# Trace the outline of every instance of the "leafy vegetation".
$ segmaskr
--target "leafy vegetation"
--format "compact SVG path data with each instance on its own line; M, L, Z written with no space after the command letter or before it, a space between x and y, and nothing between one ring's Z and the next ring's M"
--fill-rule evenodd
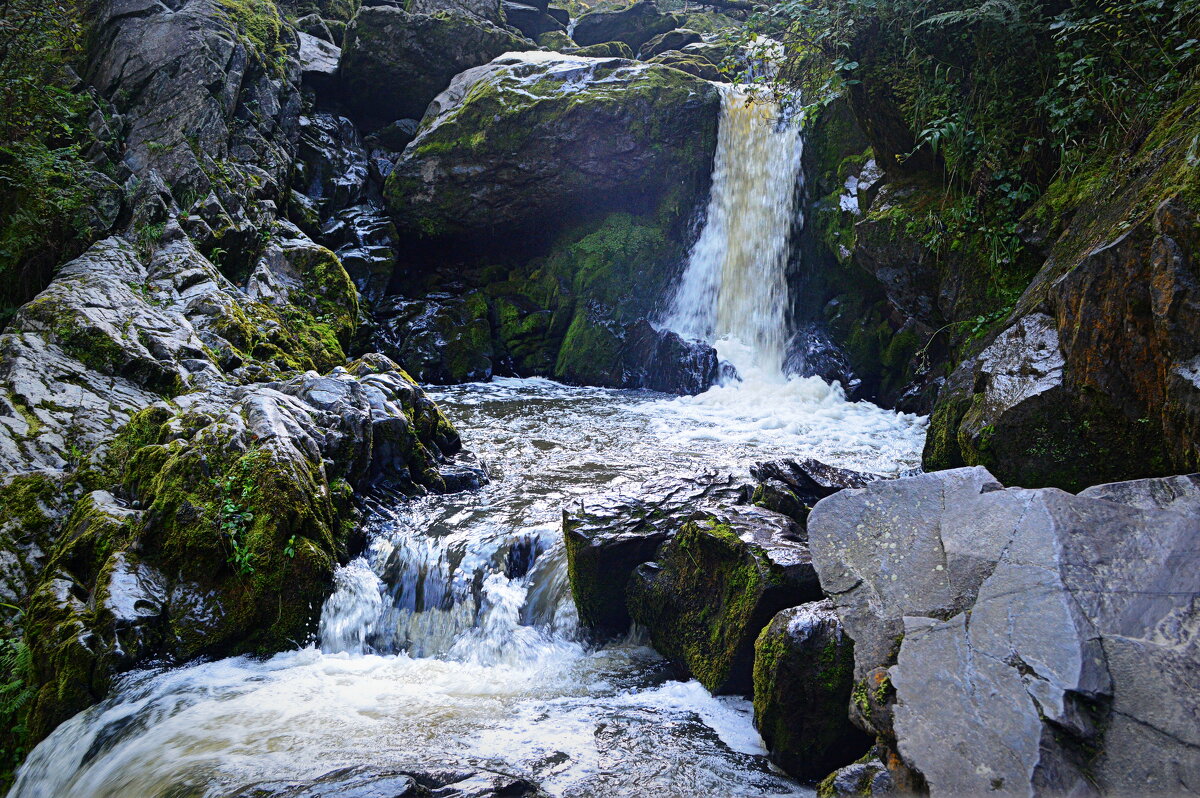
M91 101L75 89L76 78L70 68L81 50L82 25L75 0L7 0L0 4L0 275L4 276L0 293L0 321L7 319L15 307L45 286L55 265L78 252L92 231L91 210L97 198L95 183L87 178L91 170L82 153Z
M1054 182L1097 167L1102 160L1134 154L1165 110L1189 88L1200 67L1200 3L1192 0L784 0L771 10L771 21L786 20L788 64L780 75L785 83L801 86L805 100L818 105L844 92L867 122L877 157L895 173L933 179L943 190L943 201L909 223L909 231L936 253L973 247L983 260L1002 268L1020 261L1022 217Z

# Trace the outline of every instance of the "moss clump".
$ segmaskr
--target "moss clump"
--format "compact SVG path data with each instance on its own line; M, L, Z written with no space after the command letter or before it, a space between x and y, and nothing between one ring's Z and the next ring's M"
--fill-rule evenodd
M630 583L628 606L632 618L648 629L655 649L681 665L712 692L751 694L755 639L777 610L817 598L820 589L796 582L757 545L745 542L725 518L701 515L685 523L673 540L661 549L659 569L639 569Z

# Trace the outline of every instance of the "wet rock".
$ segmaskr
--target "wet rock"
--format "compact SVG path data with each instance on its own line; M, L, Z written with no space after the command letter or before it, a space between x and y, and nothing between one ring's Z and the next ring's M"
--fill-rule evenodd
M808 377L815 376L831 383L838 382L848 396L853 398L863 382L855 376L845 351L834 342L828 331L823 325L813 323L804 326L795 333L789 343L784 368L785 374Z
M537 37L538 44L543 48L559 52L572 52L577 50L579 46L566 34L565 29L561 31L557 30L551 30Z
M1193 598L1200 592L1196 537L1200 524L1197 477L1159 479L1099 487L1089 495L1074 496L1055 489L1004 489L985 470L977 468L935 473L842 492L819 503L809 520L814 562L855 645L856 675L883 671L895 695L886 702L892 751L903 761L894 773L920 773L933 796L1001 791L1025 794L1130 794L1195 790L1200 778L1200 758L1195 732L1200 705L1182 685L1197 678L1200 649L1185 629L1197 622Z
M808 781L828 774L831 770L858 758L870 744L870 739L850 722L846 711L853 685L853 641L846 635L830 601L826 600L779 611L757 638L753 666L755 725L769 749L771 761L796 778Z
M581 57L598 58L614 58L631 59L635 57L632 49L625 42L613 41L581 47L570 50L569 54Z
M689 208L707 186L714 149L719 96L714 86L669 69L614 59L599 60L543 53L537 57L513 55L458 75L450 87L433 102L419 132L387 180L384 192L400 232L425 237L514 235L537 226L540 237L604 206L643 213L657 206L667 194L682 198L680 206ZM532 85L539 87L535 97L527 89Z
M331 45L338 45L325 20L318 13L311 13L297 19L294 24L298 32L307 34Z
M562 24L566 28L570 22L570 13L568 9L556 7L547 7L545 12Z
M638 51L638 59L647 60L664 52L673 50L678 51L688 45L703 42L703 37L699 32L688 29L676 29L657 35L642 45Z
M119 488L123 501L104 491L94 491L77 504L56 541L43 579L31 597L27 625L38 663L35 682L41 688L30 715L35 738L104 695L115 675L154 660L177 663L199 656L278 650L311 635L319 608L332 582L333 566L349 557L348 538L360 521L353 494L378 484L410 493L449 489L439 470L461 447L457 434L417 385L387 359L375 354L324 377L311 373L273 384L194 391L144 409L121 431L97 469Z
M647 629L654 647L713 692L751 695L755 639L778 611L821 598L821 589L800 527L787 517L757 507L736 508L696 513L661 550L658 561L637 567L628 586L628 607L633 620Z
M805 522L812 507L821 499L846 488L859 488L884 477L831 466L810 458L801 460L785 460L762 462L751 468L751 474L759 483L755 488L751 501L758 506L786 515L801 524Z
M372 309L376 308L384 297L396 265L396 232L388 214L373 205L369 203L350 207L338 213L323 226L320 233L322 242L334 249L344 268L354 283L364 304Z
M699 78L710 81L724 81L724 76L718 67L700 56L673 50L670 50L648 59L648 63L658 64L676 69Z
M581 45L585 46L613 41L622 41L635 52L653 37L671 31L677 27L679 19L676 15L660 13L653 0L643 0L621 11L601 11L584 14L576 22L572 37Z
M299 44L298 58L300 63L302 80L317 92L322 93L331 89L334 85L341 53L340 49L326 40L304 32L298 32Z
M690 515L700 509L744 500L747 492L745 484L729 475L710 472L689 479L663 478L639 485L636 489L564 509L562 525L573 597L583 626L602 638L623 634L629 629L630 618L626 603L626 588L631 574L638 565L654 559L660 546L674 536Z
M488 62L506 52L533 49L534 44L494 24L458 11L442 11L432 14L417 14L390 7L363 8L347 28L340 70L342 100L366 127L379 127L398 118L421 117L430 101L448 86L455 75Z
M409 0L408 2L395 4L412 14L436 14L440 12L461 13L490 23L500 27L505 26L505 18L500 0Z
M675 394L690 395L701 393L715 384L718 374L716 351L706 344L688 340L669 330L659 330L643 319L621 328L611 324L595 323L574 325L575 337L568 330L568 338L559 354L555 370L556 377L570 383L622 388L643 388ZM601 358L595 357L597 350L605 351L609 356Z
M370 172L367 154L354 125L347 118L325 113L317 113L300 119L301 135L293 186L316 203L322 219L326 219L345 208L362 202L366 197Z
M439 293L420 300L392 296L383 302L377 312L378 327L373 340L373 347L397 360L411 374L424 383L447 384L489 380L493 372L492 334L487 300L479 293L472 293L462 297Z
M874 796L889 796L899 794L889 771L882 761L872 753L850 765L840 768L822 781L817 788L817 798L870 798Z
M489 771L446 770L382 770L367 766L353 766L336 770L309 781L262 782L249 785L229 794L229 798L345 798L466 798L491 798L533 796L542 794L534 785L522 779Z
M531 5L504 0L502 4L508 24L516 28L529 39L538 40L543 35L552 31L565 32L565 27L542 10Z
M89 18L88 79L104 97L112 97L118 111L126 121L124 165L142 180L155 173L182 206L191 197L213 204L218 224L206 220L211 239L200 243L206 252L219 245L233 258L257 238L259 229L269 227L292 165L300 100L298 63L256 52L254 42L237 28L237 17L213 2L192 2L172 7L159 3L111 2L98 3ZM262 43L267 47L295 47L290 28L281 24L279 34ZM273 5L263 13L277 15Z

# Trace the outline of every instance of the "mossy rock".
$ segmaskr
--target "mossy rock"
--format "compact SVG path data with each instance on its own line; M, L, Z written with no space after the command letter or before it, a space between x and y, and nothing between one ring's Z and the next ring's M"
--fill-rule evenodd
M754 679L755 724L766 744L772 761L794 777L805 781L820 778L835 768L851 763L869 747L871 739L851 723L848 712L854 681L853 641L845 634L831 603L827 600L780 611L760 634L755 644Z
M668 68L609 59L581 63L576 59L526 61L520 55L498 61L459 80L429 116L385 183L385 197L400 233L463 247L472 242L483 250L501 240L514 251L600 217L605 211L622 211L637 215L666 215L671 226L681 226L706 198L716 141L719 95L712 84Z
M619 41L611 41L580 47L576 46L575 48L565 52L576 56L596 58L618 58L631 59L635 57L634 52L627 43Z
M633 620L648 630L654 648L691 674L712 692L751 695L755 640L777 611L821 598L821 590L799 527L789 518L758 508L736 508L715 513L700 513L685 523L677 535L662 549L658 562L640 565L629 582L628 607Z

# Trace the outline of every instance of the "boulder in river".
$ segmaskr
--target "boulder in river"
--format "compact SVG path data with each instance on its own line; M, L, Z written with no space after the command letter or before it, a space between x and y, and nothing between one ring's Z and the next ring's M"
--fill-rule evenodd
M641 564L635 571L628 588L628 607L633 620L648 630L654 648L689 673L713 693L752 694L752 675L755 639L778 611L823 597L801 528L788 517L756 507L738 507L694 514L660 551L658 562Z
M751 474L758 482L751 500L753 504L787 515L802 524L806 521L809 511L819 500L845 488L860 488L869 483L884 478L877 475L831 466L811 458L799 460L782 460L757 463L751 470Z
M718 363L715 349L706 344L686 339L669 330L660 330L644 319L622 326L604 321L594 321L586 311L576 315L558 353L555 376L565 382L619 388L641 388L682 395L700 394L714 384L718 376Z
M758 637L754 649L754 722L770 752L771 761L796 778L810 781L860 757L870 744L870 738L850 722L846 710L853 687L853 641L845 633L829 599L779 611Z
M625 492L575 507L569 506L563 510L562 526L572 592L581 623L585 628L601 637L619 635L628 630L630 619L626 603L626 589L630 576L638 565L654 559L660 546L674 536L689 516L702 507L744 501L747 491L746 485L728 475L712 472L689 478L662 478L639 485L632 496Z
M542 237L607 209L643 213L661 209L668 226L681 222L706 195L716 140L719 94L713 85L668 68L617 59L591 59L554 53L513 54L458 75L430 106L419 131L385 183L385 196L400 232L420 237L513 238L522 232Z
M1200 790L1200 702L1194 687L1200 677L1200 641L1191 631L1200 621L1196 604L1200 580L1200 475L1152 479L1090 488L1077 496L1055 489L1004 488L988 471L978 467L927 474L843 491L820 502L808 519L813 561L855 646L856 691L851 710L858 722L890 743L899 785L925 783L934 797L1001 791L1024 794L1173 794Z

